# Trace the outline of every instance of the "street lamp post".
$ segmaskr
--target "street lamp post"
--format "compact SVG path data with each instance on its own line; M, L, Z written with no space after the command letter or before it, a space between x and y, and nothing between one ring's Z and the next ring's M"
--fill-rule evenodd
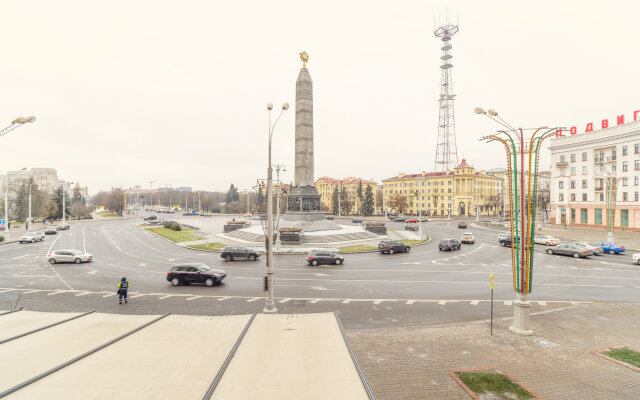
M286 172L286 165L276 164L275 168L277 176L277 180L276 187L277 185L276 210L276 221L279 221L280 215L280 208L281 188L281 184L279 176L280 171ZM280 231L278 230L276 233L276 240L275 247L276 251L280 251L281 249Z
M267 107L269 114L269 129L268 152L268 172L267 191L268 195L267 206L267 289L267 295L266 304L263 312L267 314L273 314L277 313L277 309L275 305L273 293L273 277L274 273L273 264L273 211L272 174L272 164L271 157L272 139L275 127L283 112L289 108L289 103L284 103L281 111L273 124L271 122L271 112L273 108L272 104L268 102Z
M537 190L537 178L539 155L542 141L565 129L543 127L537 128L529 138L525 140L523 128L516 129L499 116L497 112L491 109L486 112L478 106L474 112L486 116L506 128L498 131L497 134L481 137L482 141L503 143L506 151L508 172L512 261L513 287L517 297L514 303L514 318L509 330L519 335L532 335L533 331L529 327L529 320L530 304L526 297L532 290L534 251L535 217L535 205ZM528 172L527 183L525 184L524 172Z
M613 242L614 240L615 212L616 206L616 201L618 184L623 178L621 177L617 178L614 176L609 176L606 181L607 189L607 242Z
M32 209L32 186L34 182L33 182L29 184L29 193L28 204L29 208L28 213L27 227L29 227L31 225L32 219L31 213Z
M13 120L10 125L1 130L0 131L0 137L17 128L21 126L26 123L32 123L36 121L36 117L32 116L26 117L28 118L20 117ZM4 237L5 241L10 239L9 217L8 212L8 181L5 190L5 218Z

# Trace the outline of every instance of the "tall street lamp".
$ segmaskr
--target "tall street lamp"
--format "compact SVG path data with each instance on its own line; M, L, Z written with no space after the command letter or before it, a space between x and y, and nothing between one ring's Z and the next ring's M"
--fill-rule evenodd
M614 238L615 214L618 183L625 178L621 177L610 176L606 179L607 213L607 241L613 242Z
M514 303L514 315L513 324L508 328L512 332L523 335L532 335L533 331L529 327L529 320L530 304L526 296L532 291L535 221L536 216L535 205L537 190L537 178L539 155L542 141L554 135L565 128L553 128L543 127L537 128L526 140L522 128L516 129L498 115L496 111L491 109L486 111L479 107L475 107L475 113L486 116L506 129L498 130L497 134L481 137L482 141L502 143L506 149L508 172L512 260L513 288L517 295L517 299ZM529 174L525 185L525 173Z
M0 137L26 123L32 123L36 121L36 117L32 116L26 117L28 118L20 117L13 120L10 125L6 127L0 131ZM9 220L8 209L8 180L5 189L5 214L4 237L5 240L9 240L10 238Z
M282 109L275 121L271 124L271 112L273 108L273 104L268 102L267 107L269 114L269 129L268 152L268 172L267 191L268 195L267 208L267 293L266 305L262 312L269 314L274 314L278 312L275 306L273 294L273 276L274 272L273 265L273 211L272 174L272 164L271 157L272 139L275 127L284 111L289 109L289 103L282 104Z

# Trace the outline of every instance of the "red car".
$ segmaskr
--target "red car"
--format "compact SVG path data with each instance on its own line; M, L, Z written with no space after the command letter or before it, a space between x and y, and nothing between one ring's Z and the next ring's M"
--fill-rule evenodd
M419 219L415 218L411 219L408 219L404 222L409 223L418 223L419 221Z

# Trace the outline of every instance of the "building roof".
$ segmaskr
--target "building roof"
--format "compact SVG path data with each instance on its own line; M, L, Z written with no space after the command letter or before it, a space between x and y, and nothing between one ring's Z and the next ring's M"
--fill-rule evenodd
M364 184L376 184L376 182L372 180L362 179L363 178L350 177L342 179L335 179L330 177L324 176L317 179L316 183L321 180L327 182L339 184L352 184L361 182Z
M463 158L461 162L456 168L464 168L473 167L467 163L465 158Z

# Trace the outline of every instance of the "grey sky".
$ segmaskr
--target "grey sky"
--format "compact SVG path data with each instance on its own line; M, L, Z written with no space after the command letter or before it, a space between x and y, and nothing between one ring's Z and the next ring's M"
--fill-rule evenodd
M473 113L474 106L493 107L515 126L554 125L584 125L624 113L629 118L640 107L638 65L640 3L633 1L586 2L582 1L436 1L321 1L226 2L216 1L24 1L4 2L0 47L0 121L6 126L15 116L37 115L37 123L19 128L1 139L0 171L32 167L56 167L60 177L89 185L90 191L124 185L183 185L205 190L226 190L232 182L244 189L254 184L256 178L266 176L267 102L295 104L295 81L301 64L297 53L305 49L310 55L309 69L314 82L315 176L358 176L379 181L400 172L433 171L437 129L441 42L433 36L433 22L447 7L459 13L460 32L453 38L453 53L458 152L478 168L504 167L504 152L498 145L480 144L477 138L498 128L492 122ZM274 138L273 160L291 167L282 180L292 181L294 152L294 107L282 116Z

